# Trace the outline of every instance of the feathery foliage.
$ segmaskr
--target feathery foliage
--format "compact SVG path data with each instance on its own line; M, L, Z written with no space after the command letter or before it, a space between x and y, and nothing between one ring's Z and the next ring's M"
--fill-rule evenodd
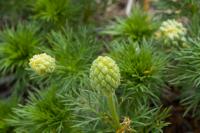
M74 16L78 15L77 11L79 10L77 3L76 3L71 0L56 0L58 1L52 0L38 0L34 3L33 4L33 10L35 13L35 18L42 20L45 22L49 22L58 26L62 25L66 22L67 18L68 20L72 19L72 20L76 18Z
M96 1L84 0L75 0L77 1L71 0L35 0L37 1L32 3L32 7L34 15L33 18L42 22L45 27L50 28L59 29L66 25L67 24L74 25L74 23L80 23L89 22L89 20L93 15L96 11L98 6Z
M46 50L48 54L49 53L55 57L56 61L57 67L55 71L52 75L51 77L51 81L55 81L65 90L72 91L72 90L81 88L88 85L89 80L88 82L89 69L93 59L97 56L98 49L100 48L99 42L97 42L94 35L89 31L85 28L78 28L78 30L74 30L70 28L58 32L52 31L50 35L48 37L48 41L50 45L50 48Z
M109 108L106 101L106 97L94 91L88 90L80 90L80 94L76 97L65 98L68 96L63 97L64 101L67 106L69 106L73 107L73 110L74 114L77 118L75 126L80 128L85 132L99 132L97 131L106 132L114 132L112 117L109 111L108 112Z
M187 107L186 112L187 114L187 112L192 110L193 114L193 116L195 116L199 117L199 113L197 110L199 109L200 101L199 91L200 83L200 75L199 71L200 61L199 62L200 56L200 40L198 39L194 39L196 40L191 40L190 43L192 47L187 48L180 51L176 53L173 64L169 66L169 73L168 77L172 80L170 80L171 83L176 85L182 87L182 103Z
M161 98L163 89L172 85L176 89L181 89L180 99L185 108L185 114L191 111L194 117L199 118L200 97L199 93L200 79L200 74L198 73L200 66L200 46L198 38L200 34L199 15L199 1L195 0L171 0L159 1L158 4L167 3L164 9L168 8L168 3L171 11L176 11L171 16L173 19L165 21L158 30L157 24L166 17L164 12L161 17L157 14L157 9L162 6L153 7L154 16L138 7L134 7L131 16L118 18L110 25L106 26L105 23L107 19L108 13L112 14L119 10L124 10L126 2L113 0L31 0L27 1L21 0L16 2L16 0L1 0L0 19L1 19L0 26L4 27L0 31L0 80L0 86L2 95L0 101L0 132L31 133L136 133L162 133L164 127L169 126L168 119L170 112L170 108L163 106ZM160 40L154 36L160 30ZM97 32L102 27L106 27L104 31ZM110 45L101 45L106 40ZM1 22L7 22L5 27ZM109 36L102 37L102 33ZM112 5L115 1L117 6ZM174 40L177 45L173 46ZM169 38L169 42L164 40ZM166 41L167 47L164 46ZM188 16L192 17L190 20Z
M129 37L134 40L141 40L144 38L152 36L152 33L156 30L157 24L154 22L149 14L143 11L138 7L135 7L133 10L131 15L126 18L122 19L121 18L117 18L115 23L113 23L105 29L106 30L101 33L103 33L111 35L118 37Z
M12 131L12 129L10 125L9 126L6 120L7 119L8 119L11 112L12 112L12 108L16 107L19 100L17 98L13 96L14 97L7 98L9 99L1 100L0 103L0 110L1 108L0 113L0 132L2 133L6 133L10 131Z
M120 118L120 128L116 131L113 124L112 120L113 118L109 111L109 106L106 101L106 98L102 95L99 94L98 91L85 90L81 90L81 92L78 96L77 98L66 98L67 96L63 97L65 102L67 106L72 106L74 111L77 118L75 126L80 128L85 132L118 132L122 131L133 132L142 132L147 133L150 131L158 132L162 132L162 128L168 125L168 123L164 121L169 115L169 109L162 110L160 107L152 109L145 104L140 104L136 107L131 109L132 105L127 105L127 109L131 110L127 114L122 111L123 107L116 103L118 103L119 102L115 102L117 109L118 114ZM124 121L125 119L126 117L129 121ZM123 122L128 122L128 123L124 125ZM114 101L117 101L116 97Z
M135 98L137 97L144 98L145 100L144 94L148 95L153 96L152 100L156 100L156 97L155 92L160 92L159 88L163 85L163 70L165 69L166 59L166 58L162 56L163 55L156 51L145 41L144 40L141 47L136 43L130 41L127 43L128 42L124 42L121 44L115 44L116 46L117 47L112 50L111 54L116 61L119 65L122 77L122 85L124 86L121 92L125 93L125 97L127 96L131 98ZM132 102L136 102L137 103L135 100L131 100Z
M22 23L17 25L17 27L7 28L3 30L0 34L0 72L4 75L8 75L12 77L10 82L9 82L12 87L13 93L17 93L22 96L24 90L25 90L29 83L28 73L25 70L28 64L28 61L31 56L38 51L38 47L40 44L40 38L38 37L39 29L40 28L33 24L31 24Z
M71 112L67 106L65 106L57 95L56 90L55 88L49 88L46 90L40 91L34 92L36 93L31 93L27 104L25 105L18 105L20 106L16 108L15 107L14 112L10 118L11 119L7 119L7 121L10 125L15 127L15 131L20 133L21 132L25 132L33 133L37 132L46 133L52 133L54 132L59 133L63 133L67 131L72 133L75 132L75 128L74 130L72 126L73 124L73 116Z
M188 28L189 34L192 38L196 38L200 37L200 19L198 14L194 15L193 15L190 20Z
M37 37L38 31L38 27L35 26L30 24L26 25L20 24L15 28L7 28L1 32L0 37L0 60L1 58L0 64L0 68L1 72L9 73L10 72L14 72L23 69L27 64L28 59L37 51L37 46L39 45L40 41L38 35Z

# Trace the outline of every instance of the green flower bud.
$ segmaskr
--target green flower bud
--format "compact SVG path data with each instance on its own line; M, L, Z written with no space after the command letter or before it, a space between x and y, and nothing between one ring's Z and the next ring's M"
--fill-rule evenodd
M103 93L107 93L106 94L114 91L120 84L120 73L119 68L113 59L107 56L100 56L95 60L93 62L90 71L90 79L91 85L93 88L100 89Z
M30 59L29 63L30 67L37 73L40 75L43 74L48 73L52 73L54 71L55 67L55 59L45 53L41 54L35 55Z

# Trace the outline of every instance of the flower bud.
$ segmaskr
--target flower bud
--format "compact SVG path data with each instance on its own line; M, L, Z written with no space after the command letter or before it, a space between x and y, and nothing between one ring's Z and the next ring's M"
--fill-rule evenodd
M55 59L45 53L43 53L41 54L35 55L29 60L29 64L32 69L37 73L40 75L47 73L52 73L54 71L55 67Z
M100 89L103 93L107 93L106 94L114 91L120 84L120 73L119 68L113 59L107 56L100 56L95 60L93 62L90 71L90 79L91 85L93 88Z
M184 27L182 23L178 22L175 20L166 20L168 21L164 21L161 25L159 29L156 33L156 35L160 35L159 36L172 41L177 40L182 40L183 37L184 39L187 31L185 27Z

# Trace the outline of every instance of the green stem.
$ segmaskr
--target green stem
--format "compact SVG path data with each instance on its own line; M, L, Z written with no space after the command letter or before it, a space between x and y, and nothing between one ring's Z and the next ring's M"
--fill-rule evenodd
M117 130L120 126L119 117L116 109L114 97L113 93L107 95L107 100L110 112L112 117L114 121L114 126Z

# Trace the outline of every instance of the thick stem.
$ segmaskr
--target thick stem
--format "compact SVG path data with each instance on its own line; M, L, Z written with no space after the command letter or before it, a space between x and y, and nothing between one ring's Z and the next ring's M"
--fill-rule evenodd
M114 122L114 126L116 129L116 130L120 128L120 126L119 117L116 109L114 97L113 93L107 95L107 100L110 112L112 116Z

